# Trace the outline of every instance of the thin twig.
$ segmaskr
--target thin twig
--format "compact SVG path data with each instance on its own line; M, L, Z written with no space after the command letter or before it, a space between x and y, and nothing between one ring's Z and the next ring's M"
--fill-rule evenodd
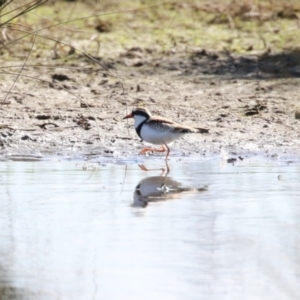
M39 0L38 2L33 4L27 8L26 7L23 11L12 17L6 21L4 23L0 24L0 28L1 27L6 24L19 17L20 16L25 14L41 5L46 3L49 0ZM20 6L12 10L5 14L1 15L2 17L24 7L28 6L31 2L21 6ZM34 2L36 1L31 1Z
M128 166L126 165L125 165L125 170L124 177L122 183L120 195L121 195L124 189L125 180L126 180L127 170Z
M8 1L7 3L3 3L2 7L1 5L1 10L0 11L1 11L7 6L11 3L12 3L12 0ZM0 17L3 17L5 15L0 15Z
M91 60L102 67L104 69L113 77L117 79L121 86L124 97L125 102L126 102L124 85L123 84L120 78L110 70L102 64L96 59L84 51L78 48L74 47L67 43L51 37L38 34L37 32L41 31L39 30L38 30L21 37L23 38L33 34L39 37L54 41L54 42L62 44L73 48L77 51ZM19 29L10 29L12 30L20 32L26 32L27 34L27 31ZM11 43L21 39L19 38L7 44L5 44L6 46L11 44ZM1 46L0 48L1 50Z
M22 65L17 77L16 78L12 84L10 88L6 94L3 100L3 102L5 102L8 96L15 85L23 70L25 66L27 61L28 61L30 54L32 53L33 47L35 43L36 39L36 35L34 35L34 38L29 52L26 58L25 59L24 63Z

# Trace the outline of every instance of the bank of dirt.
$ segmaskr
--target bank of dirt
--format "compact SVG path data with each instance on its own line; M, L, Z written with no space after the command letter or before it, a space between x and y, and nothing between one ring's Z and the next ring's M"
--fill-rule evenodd
M89 157L95 155L119 158L137 155L143 144L135 133L131 119L127 121L121 120L131 109L137 106L147 107L154 113L188 125L209 128L209 134L191 134L175 142L171 147L171 157L184 155L195 156L218 154L222 151L242 156L246 153L267 155L298 154L300 142L300 121L294 117L298 109L299 87L299 71L296 64L290 61L292 56L279 58L256 56L232 56L195 49L180 53L156 54L137 47L122 52L116 58L99 61L108 68L99 70L89 64L81 64L80 68L34 68L25 73L43 80L41 81L21 76L12 92L1 105L0 138L1 157L5 158L14 155L53 155ZM1 80L0 85L3 100L11 84L12 80ZM119 79L112 77L111 72L117 75ZM274 59L278 61L275 69Z
M0 41L0 111L0 154L3 159L27 155L43 157L52 156L126 158L135 158L143 145L134 130L132 120L124 121L123 117L135 106L145 106L154 113L191 126L209 128L209 134L190 134L171 145L171 157L217 155L222 152L235 157L255 154L270 156L299 154L299 88L300 68L299 39L297 39L299 6L297 2L276 1L276 5L268 1L205 1L172 2L142 1L119 1L49 1L29 12L25 10L22 16L6 20L10 7L3 8Z

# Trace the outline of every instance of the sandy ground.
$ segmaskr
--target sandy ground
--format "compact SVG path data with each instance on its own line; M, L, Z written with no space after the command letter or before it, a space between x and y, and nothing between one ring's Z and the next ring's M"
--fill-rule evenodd
M143 144L136 134L131 120L125 121L121 119L135 106L144 106L150 109L153 113L167 117L184 124L208 128L209 134L191 134L177 141L171 146L171 156L198 156L219 154L222 150L230 155L241 156L248 154L257 154L269 156L288 154L299 154L300 138L300 121L294 117L298 107L300 72L290 58L243 56L226 56L195 49L188 52L161 54L150 53L143 49L137 47L125 51L113 59L101 60L109 71L97 70L88 63L81 63L79 68L35 68L25 72L46 81L39 81L24 77L20 77L10 95L5 100L5 96L12 83L12 77L0 82L1 99L0 140L1 157L5 159L10 157L28 155L44 156L57 155L76 157L102 156L115 158L136 157ZM124 86L124 90L118 80L110 76L109 72L117 74ZM79 97L85 102L79 102Z

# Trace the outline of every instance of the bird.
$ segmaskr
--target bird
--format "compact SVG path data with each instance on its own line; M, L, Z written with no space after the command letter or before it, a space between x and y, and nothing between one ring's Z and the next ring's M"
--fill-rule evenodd
M142 149L139 153L139 155L145 154L147 152L163 152L167 151L166 155L165 160L167 160L170 152L169 144L188 133L207 133L210 131L208 129L200 128L196 128L180 124L176 122L166 118L158 116L152 116L151 112L147 109L143 107L138 107L133 109L130 114L126 115L123 119L134 118L134 125L136 132L141 139L146 142L156 145L161 145L160 149L149 147Z

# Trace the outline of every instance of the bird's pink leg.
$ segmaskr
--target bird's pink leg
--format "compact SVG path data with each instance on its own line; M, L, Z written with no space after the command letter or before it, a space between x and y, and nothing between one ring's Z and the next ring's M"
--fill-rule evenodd
M149 151L154 152L165 152L167 150L165 146L163 144L161 148L162 149L151 148L147 148L147 147L143 149L139 152L139 155L142 155L146 153L147 152L151 152Z
M169 173L170 171L170 169L167 161L165 161L166 165L166 169L164 168L153 169L149 169L144 165L140 164L137 166L139 166L141 170L148 172L151 171L155 171L159 170L162 171L161 176L163 176L165 174L166 177Z
M170 148L165 144L165 146L167 150L167 152L165 160L167 162L168 157L170 152Z
M164 174L165 170L164 168L150 169L149 169L144 165L140 164L137 166L139 166L141 170L148 172L151 171L155 171L159 170L163 172L161 173Z

